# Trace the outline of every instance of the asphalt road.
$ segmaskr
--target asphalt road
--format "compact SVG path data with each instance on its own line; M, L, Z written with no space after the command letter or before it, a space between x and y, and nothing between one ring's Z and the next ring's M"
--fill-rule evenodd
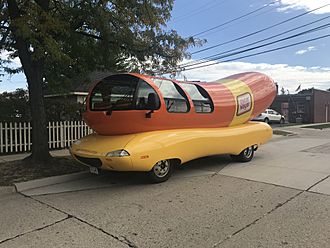
M90 175L74 181L27 190L20 193L13 193L11 188L0 188L0 247L162 247L322 247L330 247L330 139L330 130L308 130L295 127L288 127L284 129L296 134L289 137L276 137L269 143L258 150L253 161L244 164L233 163L227 155L196 160L177 170L174 176L167 182L155 185L148 184L140 174L107 173L99 176Z

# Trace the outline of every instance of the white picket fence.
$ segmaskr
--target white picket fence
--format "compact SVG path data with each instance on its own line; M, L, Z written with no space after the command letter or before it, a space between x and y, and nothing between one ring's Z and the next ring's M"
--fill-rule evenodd
M5 154L27 152L31 151L32 142L31 138L32 138L31 134L32 128L30 123L24 122L15 123L9 122L10 123L4 122L5 123L0 122L0 155ZM49 122L47 127L48 131L48 140L49 149L61 149L68 148L72 142L76 140L93 132L83 121L62 121L58 122Z

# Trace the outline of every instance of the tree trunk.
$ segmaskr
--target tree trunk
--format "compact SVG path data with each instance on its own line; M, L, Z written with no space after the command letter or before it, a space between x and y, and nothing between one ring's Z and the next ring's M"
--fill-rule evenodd
M48 138L44 105L43 92L42 88L43 86L43 64L42 60L37 61L32 59L33 52L29 50L31 44L21 36L14 24L16 24L16 20L20 18L20 11L16 1L14 0L7 0L9 14L11 21L11 29L16 41L15 45L25 74L27 79L29 91L29 98L32 120L32 154L28 159L39 164L43 164L51 158L48 147Z
M34 66L34 70L30 73L25 73L27 78L29 91L29 100L31 112L32 120L32 153L30 157L34 162L47 162L51 157L49 153L48 144L48 137L46 117L45 113L43 93L42 86L43 84L42 69L37 66Z

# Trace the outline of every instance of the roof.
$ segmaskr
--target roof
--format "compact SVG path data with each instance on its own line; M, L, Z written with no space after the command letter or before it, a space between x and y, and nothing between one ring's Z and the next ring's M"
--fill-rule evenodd
M55 91L53 89L49 88L48 87L44 89L44 94L46 98L49 97L65 96L78 95L88 95L89 90L92 85L96 82L104 78L113 74L114 73L112 73L108 71L96 71L91 73L86 77L80 80L77 80L77 82L73 82L71 88L65 90L67 91L63 92Z

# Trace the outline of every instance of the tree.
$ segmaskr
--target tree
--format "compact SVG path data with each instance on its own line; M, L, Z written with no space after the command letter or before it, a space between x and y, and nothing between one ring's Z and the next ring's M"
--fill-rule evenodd
M203 41L194 39L193 37L185 38L180 37L175 30L164 31L173 5L173 0L115 0L111 1L97 0L36 0L32 1L22 0L0 0L0 40L1 50L9 51L11 58L19 57L23 68L11 68L5 65L4 61L0 64L6 72L13 73L23 70L28 83L28 87L33 129L32 136L32 154L29 158L36 162L43 162L50 158L48 147L45 110L43 96L43 87L68 87L78 78L82 78L88 73L96 70L125 71L152 73L172 70L180 60L188 56L186 50L189 46L200 45Z
M22 89L17 89L16 91L12 92L4 92L0 94L0 122L3 121L9 122L24 121L30 121L30 110L28 106L28 96L26 91Z

